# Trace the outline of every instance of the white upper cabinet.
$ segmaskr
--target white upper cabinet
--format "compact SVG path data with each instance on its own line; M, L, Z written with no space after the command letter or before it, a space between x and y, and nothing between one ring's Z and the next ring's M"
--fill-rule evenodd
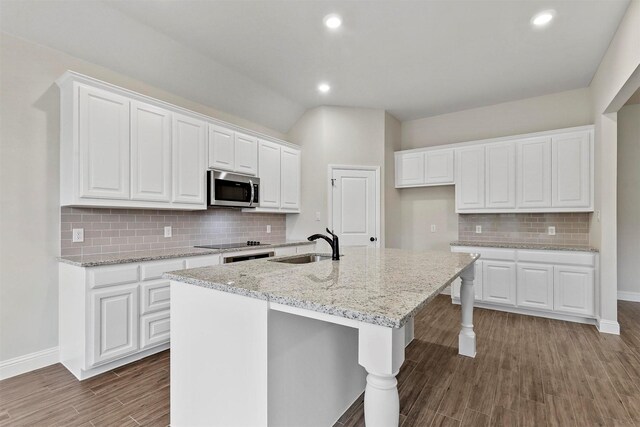
M79 105L77 121L78 129L79 173L79 197L87 198L128 199L130 195L129 170L129 113L130 103L128 98L98 89L79 85L78 93L79 97Z
M473 146L461 148L456 151L456 211L480 209L485 208L485 150L484 146Z
M205 182L206 168L205 164L206 134L206 124L199 120L186 116L173 114L173 201L183 203L205 205Z
M396 186L412 186L424 184L425 177L424 160L425 160L423 152L414 152L410 153L406 153L396 154L395 158L396 172Z
M495 208L502 209L515 208L516 204L515 177L515 148L514 144L510 142L505 143L491 144L485 146L486 166L486 208Z
M235 171L239 173L250 175L257 175L258 171L258 162L257 139L258 138L237 132L235 134L235 148L234 152L235 164Z
M430 149L424 151L400 152L395 154L396 180L396 187L430 186L437 185L449 185L454 183L454 153L453 149L446 149L436 150Z
M544 137L526 140L516 141L516 152L517 160L516 165L517 175L516 182L517 208L547 208L551 207L551 137Z
M229 171L234 171L235 162L234 158L235 154L235 148L234 132L221 126L213 125L209 125L209 142L208 164L209 168L224 170Z
M584 131L552 136L552 207L588 208L592 205L591 194L592 177L591 136L589 132Z
M259 140L259 167L260 189L259 199L261 208L280 208L281 202L280 191L281 193L281 145L267 141Z
M448 149L446 150L440 150L428 151L424 153L425 158L424 161L425 168L424 175L425 184L454 184L454 153L452 149Z
M131 108L131 200L145 200L165 202L171 202L171 112L142 102L132 101Z
M283 146L281 149L281 208L287 210L298 211L300 208L300 167L301 155L299 150Z
M215 125L209 125L209 153L208 164L209 168L226 171L230 171L253 176L257 175L258 171L258 141L256 137L233 131L223 127Z

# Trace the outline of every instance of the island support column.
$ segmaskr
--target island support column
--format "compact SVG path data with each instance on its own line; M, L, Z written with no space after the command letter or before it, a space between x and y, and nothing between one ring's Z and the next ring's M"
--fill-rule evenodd
M405 341L406 337L405 328L392 328L362 323L359 327L359 348L358 363L366 369L367 373L364 403L365 423L367 427L397 427L399 423L399 399L396 376L404 360Z
M461 274L461 286L460 295L462 316L461 329L459 336L459 354L465 356L474 358L476 354L476 336L473 327L473 318L474 290L475 262L466 268Z

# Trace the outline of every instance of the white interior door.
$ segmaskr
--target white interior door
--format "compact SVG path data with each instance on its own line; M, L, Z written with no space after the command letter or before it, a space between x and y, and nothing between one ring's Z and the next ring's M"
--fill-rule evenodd
M332 169L332 222L334 233L339 236L341 246L378 246L377 223L377 215L379 202L376 175L376 170L346 169L336 169Z

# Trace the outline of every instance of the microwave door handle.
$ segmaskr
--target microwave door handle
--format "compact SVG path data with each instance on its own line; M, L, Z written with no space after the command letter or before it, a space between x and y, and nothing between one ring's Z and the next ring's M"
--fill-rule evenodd
M249 207L251 207L253 204L255 192L255 188L254 187L253 182L250 178L249 180L250 186L251 187L251 191Z

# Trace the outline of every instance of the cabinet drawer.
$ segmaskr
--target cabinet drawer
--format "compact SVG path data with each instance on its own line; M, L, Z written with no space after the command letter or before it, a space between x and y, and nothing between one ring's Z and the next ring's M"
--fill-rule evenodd
M187 269L191 268L195 268L208 266L219 265L220 263L220 255L215 255L195 257L190 257L185 260L186 267Z
M581 252L553 251L530 251L520 250L518 253L518 261L529 262L536 262L552 264L561 264L574 265L591 266L595 265L595 253Z
M481 247L457 246L451 247L451 251L457 253L476 253L481 255L481 260L491 259L509 261L516 261L516 250L512 249L491 248Z
M97 288L114 285L118 285L137 282L139 279L139 264L125 264L121 265L90 268L88 272L88 280L90 288Z
M148 280L161 279L163 274L166 272L184 269L184 260L180 259L167 261L157 262L153 262L145 263L141 265L141 280Z
M164 310L168 310L170 306L170 281L165 280L152 281L154 282L143 283L140 285L141 295L141 314L146 314L157 311Z
M168 342L170 339L170 313L169 310L142 316L140 317L140 329L141 333L140 348L145 349Z

